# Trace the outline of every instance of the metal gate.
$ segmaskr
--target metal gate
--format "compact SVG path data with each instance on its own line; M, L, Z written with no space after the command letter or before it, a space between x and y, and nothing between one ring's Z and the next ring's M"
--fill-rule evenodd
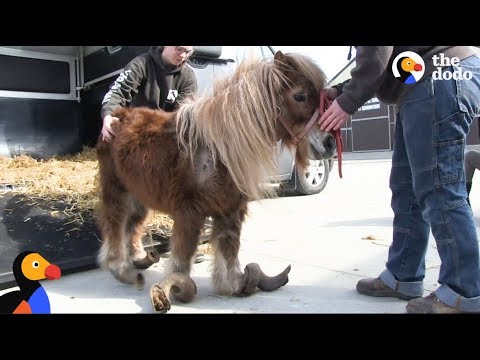
M352 152L392 150L392 143L395 118L394 107L383 104L376 99L372 99L363 106L353 115L351 120Z

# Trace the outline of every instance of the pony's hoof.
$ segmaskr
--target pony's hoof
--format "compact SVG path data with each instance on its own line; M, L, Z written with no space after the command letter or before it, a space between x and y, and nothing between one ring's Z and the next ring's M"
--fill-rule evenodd
M134 285L138 290L142 290L143 289L145 284L145 280L143 275L132 268L130 268L123 271L121 271L110 269L111 272L118 281L125 284Z
M150 290L150 296L151 302L155 311L159 313L166 313L171 307L171 303L163 289L157 284L153 284Z
M159 252L155 250L152 250L147 253L148 258L154 263L155 263L159 262L160 258L160 254Z
M255 293L260 279L260 272L258 271L251 271L251 267L247 265L244 270L244 282L242 287L239 293L241 297L242 296L249 296Z
M152 250L146 253L148 254L142 259L137 260L133 260L133 265L138 269L143 270L148 268L155 263L159 262L160 258L160 254L156 251Z
M263 291L272 291L277 289L287 284L289 280L288 275L291 269L290 264L284 271L277 275L272 277L268 276L261 270L260 266L256 263L250 263L245 267L244 272L243 285L240 290L239 293L244 296L248 296L254 293L257 287Z

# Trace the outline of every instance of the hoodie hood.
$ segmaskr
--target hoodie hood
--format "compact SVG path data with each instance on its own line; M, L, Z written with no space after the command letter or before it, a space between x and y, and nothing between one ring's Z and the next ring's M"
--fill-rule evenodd
M156 65L158 65L161 69L165 71L166 74L173 74L181 71L185 66L187 61L184 61L180 66L176 67L172 65L168 65L164 64L162 57L162 53L164 48L164 46L153 46L148 50L148 55L152 58Z

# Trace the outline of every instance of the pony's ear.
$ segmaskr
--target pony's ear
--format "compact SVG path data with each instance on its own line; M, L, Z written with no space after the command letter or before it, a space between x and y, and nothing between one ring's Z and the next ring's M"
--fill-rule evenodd
M286 64L287 62L285 55L280 51L280 50L276 52L274 56L274 59L276 62Z
M274 63L276 67L280 69L283 73L285 73L291 70L290 67L287 56L284 55L281 51L277 51L274 56Z

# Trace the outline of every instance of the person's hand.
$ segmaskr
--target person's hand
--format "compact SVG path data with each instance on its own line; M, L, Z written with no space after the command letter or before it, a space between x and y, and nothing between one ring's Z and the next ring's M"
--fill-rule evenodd
M335 99L330 106L322 115L318 122L320 126L321 130L327 131L336 130L340 129L342 125L346 123L350 116L350 115L342 109Z
M102 141L106 141L109 142L114 135L115 135L111 127L111 125L114 121L118 121L120 119L116 117L112 117L111 115L106 115L103 120L103 126L101 131L102 137Z
M332 87L328 88L327 87L324 91L327 98L332 101L338 96L338 90L336 88Z

